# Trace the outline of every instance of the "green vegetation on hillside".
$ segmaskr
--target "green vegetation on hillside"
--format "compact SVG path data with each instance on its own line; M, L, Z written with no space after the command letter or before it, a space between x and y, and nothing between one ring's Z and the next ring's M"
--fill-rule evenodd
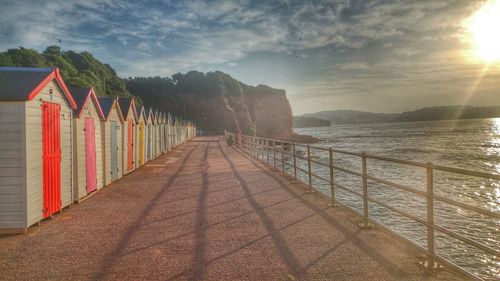
M292 116L290 107L284 90L275 89L263 85L253 86L247 85L233 78L229 75L219 71L204 73L196 71L191 71L184 74L178 73L166 78L160 77L141 77L129 78L125 80L127 88L131 94L140 97L143 101L145 106L157 108L196 122L199 127L208 132L221 132L225 129L234 131L240 129L245 133L249 133L257 131L261 134L271 135L273 133L287 136L291 134Z
M199 128L212 133L220 133L225 130L234 131L240 130L244 133L252 134L257 132L262 135L274 137L287 138L292 134L292 112L284 90L272 88L264 85L254 86L246 85L227 74L219 71L205 73L193 71L184 74L180 73L167 77L139 77L124 79L119 77L110 65L101 62L88 52L77 52L69 50L63 50L58 46L49 46L42 52L21 47L8 50L0 53L0 66L21 67L58 67L64 80L69 86L80 87L94 86L97 95L102 96L128 97L132 95L136 97L139 104L154 108L168 112L172 115L195 122Z
M31 67L58 67L64 80L68 85L78 87L85 87L94 86L97 95L104 96L109 96L128 97L130 95L126 88L123 80L119 78L111 66L103 63L98 60L89 52L84 52L78 53L70 50L64 51L58 46L49 46L41 54L35 50L21 47L15 49L11 49L0 53L0 66Z
M219 71L204 73L196 71L191 71L185 74L178 73L166 78L160 77L140 77L130 78L125 80L127 88L135 95L141 96L147 105L150 101L155 104L157 98L166 98L170 100L175 100L179 101L183 100L183 95L188 95L210 97L216 96L221 94L227 96L237 96L242 94L242 89L239 81L224 73Z

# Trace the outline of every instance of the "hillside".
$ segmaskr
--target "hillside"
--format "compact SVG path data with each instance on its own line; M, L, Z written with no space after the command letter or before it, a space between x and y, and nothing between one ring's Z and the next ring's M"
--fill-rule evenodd
M392 114L376 113L348 110L325 111L302 115L305 117L312 117L319 118L331 121L334 124L346 124L369 123L396 122L432 121L437 120L471 119L478 118L491 118L500 117L500 106L479 107L469 106L437 106L435 107L427 107L412 111Z
M292 111L284 90L276 89L263 85L255 86L250 86L236 80L227 74L218 71L205 73L192 71L185 74L179 73L167 78L155 77L139 77L126 80L126 84L131 93L142 98L146 106L154 106L193 121L204 131L212 133L222 133L225 129L231 131L241 130L245 134L257 134L261 136L288 138L292 135Z
M328 120L333 124L345 124L368 123L391 122L397 117L397 114L393 114L375 113L358 111L350 110L337 110L335 111L323 111L315 113L305 114L304 113L303 117L313 117L321 119Z
M88 52L63 51L59 46L49 46L42 52L21 47L0 53L0 66L37 67L59 67L64 80L69 86L80 87L94 86L97 96L108 96L127 97L133 95L139 98L139 104L144 99L144 105L167 111L174 115L196 122L199 128L210 133L221 133L225 129L231 131L242 130L246 135L255 133L264 136L287 138L292 137L292 112L284 90L274 89L265 85L250 86L237 81L227 74L220 72L214 72L204 73L193 71L183 74L179 73L167 78L153 77L140 77L125 79L119 78L111 66L101 62Z
M445 120L462 119L489 118L500 117L500 106L479 107L469 106L440 106L438 107L428 107L420 109L413 111L403 112L397 117L395 121L405 122L418 121Z
M294 116L293 121L293 127L296 128L320 127L327 127L331 125L331 122L328 120L321 119L313 117Z
M0 66L35 67L59 67L62 77L69 86L82 87L94 86L96 94L100 96L114 96L125 97L130 96L123 80L119 77L111 66L103 63L98 60L89 52L83 52L79 53L69 50L64 52L59 46L49 46L41 53L34 50L21 47L16 49L10 49L4 52L0 52Z

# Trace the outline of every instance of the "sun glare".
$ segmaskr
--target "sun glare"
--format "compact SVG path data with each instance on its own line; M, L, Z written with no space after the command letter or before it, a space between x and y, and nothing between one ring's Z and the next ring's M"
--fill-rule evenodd
M499 62L500 60L500 0L490 0L471 16L467 22L467 26L471 36L472 42L474 46L474 53L476 57L488 63Z

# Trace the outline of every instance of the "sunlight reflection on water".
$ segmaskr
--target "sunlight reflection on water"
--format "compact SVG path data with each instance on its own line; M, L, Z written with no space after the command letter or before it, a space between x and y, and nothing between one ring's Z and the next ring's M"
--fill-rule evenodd
M358 152L366 152L371 154L401 159L419 161L472 170L500 174L500 118L490 119L402 123L341 125L319 128L296 129L297 133L315 136L324 140L322 146L332 146L337 149ZM500 212L500 183L496 181L436 171L435 176L435 193L453 200L488 209L494 212ZM437 224L455 232L485 244L496 249L500 249L500 220L495 219L445 204L435 203L435 220ZM441 233L436 232L436 252L484 278L492 280L500 279L499 265L500 258L479 251ZM414 196L374 183L369 183L370 195L397 208L405 210L419 217L425 218L425 202ZM402 235L425 247L426 243L425 228L375 205L369 205L372 218L390 227ZM402 168L384 163L369 162L369 174L422 190L425 188L425 178L419 170ZM339 191L338 198L359 212L362 208L362 200L351 194ZM359 192L360 183L357 178L337 172L338 181ZM355 159L338 156L337 164L358 171L361 164ZM318 181L314 183L319 189L328 194L330 189L326 184ZM329 156L319 153L317 158L325 160ZM323 176L327 176L329 171L322 171Z

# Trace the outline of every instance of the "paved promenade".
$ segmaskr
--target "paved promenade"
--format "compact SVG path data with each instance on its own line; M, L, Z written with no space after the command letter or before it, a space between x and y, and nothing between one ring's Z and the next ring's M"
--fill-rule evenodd
M433 274L418 267L419 254L405 244L380 231L359 229L357 225L360 219L347 210L327 207L327 201L318 195L305 193L305 186L290 183L290 179L283 177L236 150L221 143L200 138L181 146L142 167L105 188L87 200L30 229L28 234L0 237L0 280L463 280L445 270Z

